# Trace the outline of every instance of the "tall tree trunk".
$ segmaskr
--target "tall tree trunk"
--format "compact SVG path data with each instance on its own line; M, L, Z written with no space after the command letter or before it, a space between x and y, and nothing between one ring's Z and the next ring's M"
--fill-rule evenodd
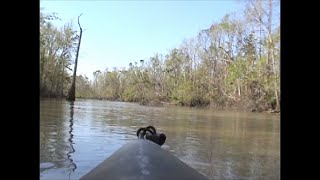
M272 47L272 42L270 40L271 36L270 38L272 31L272 0L268 0L268 11L269 9L268 16L268 20L267 29L269 38L268 45L268 60L267 64L268 76L271 74L272 70L271 67L272 69L272 49L271 51Z
M272 72L276 78L277 75L275 69L275 65L274 50L274 46L273 41L271 36L272 28L272 15L273 5L272 0L269 0L268 3L269 8L268 21L269 40L268 57L268 64L272 64ZM274 82L274 87L276 102L276 109L279 110L280 105L278 91L277 83L277 79L275 79ZM269 59L270 60L272 61L270 63ZM269 58L270 56L270 59Z
M193 70L193 77L192 88L193 92L195 88L196 74L197 67L196 62L195 55L194 53L193 60L193 67L194 65Z
M71 101L75 101L75 86L76 74L77 68L78 58L80 47L82 35L82 29L80 24L79 19L82 14L80 14L80 16L78 18L78 24L80 29L80 33L79 42L78 44L76 56L74 69L73 78L72 84L68 93L68 96L67 94L66 100Z
M259 35L260 40L259 45L259 60L261 60L262 54L262 1L259 1L259 16L258 14L259 22L259 29L260 37Z
M271 45L271 50L270 48L271 52L272 68L273 72L272 72L275 77L274 80L274 90L276 101L276 110L279 110L280 106L278 91L277 80L277 74L275 68L275 62L274 51L273 47L274 49L273 41L271 36L269 36L269 41Z
M57 96L59 96L59 82L60 78L59 76L60 62L57 62L55 68L54 75L55 81L54 85L55 83L55 93L53 93Z
M64 74L65 66L65 62L63 59L62 66L63 66L62 69L61 82L60 97L63 97L63 90L64 86L63 88L64 82Z
M237 79L237 85L238 93L238 97L242 96L241 95L241 92L239 79Z

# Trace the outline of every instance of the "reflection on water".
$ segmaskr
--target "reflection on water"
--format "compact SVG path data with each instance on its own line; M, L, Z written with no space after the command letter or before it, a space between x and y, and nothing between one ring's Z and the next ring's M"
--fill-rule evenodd
M72 171L71 170L69 174L69 178L70 180L71 172L74 172L77 167L75 163L74 164L72 157L71 159L71 154L75 152L75 150L73 146L74 142L73 144L73 133L72 135L73 127L73 122L74 106L74 102L70 102L70 124L69 128L70 126L69 134L70 136L68 140L70 144L71 149L72 150L67 153L68 160L69 159L72 166L73 166Z
M165 149L201 173L212 179L280 179L280 143L279 116L269 114L225 112L201 109L174 107L147 107L129 103L101 101L95 100L77 100L73 104L63 100L41 100L40 111L40 179L78 179L100 163L124 144L131 140L136 138L135 133L140 126L153 125L160 131L167 135Z

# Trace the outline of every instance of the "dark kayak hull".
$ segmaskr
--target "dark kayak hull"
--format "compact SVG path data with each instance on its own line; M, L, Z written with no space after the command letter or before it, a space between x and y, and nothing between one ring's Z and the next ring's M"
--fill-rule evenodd
M98 180L102 179L119 180L132 180L136 179L153 180L175 179L194 180L201 179L205 180L207 178L193 169L177 158L161 148L160 146L150 141L142 139L137 139L123 146L108 158L80 179L85 180Z

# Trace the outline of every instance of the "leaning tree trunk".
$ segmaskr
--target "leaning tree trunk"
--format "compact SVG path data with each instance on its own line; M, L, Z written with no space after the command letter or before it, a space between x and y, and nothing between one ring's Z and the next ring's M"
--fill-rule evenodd
M82 14L80 14L80 16L78 18L78 24L80 29L80 33L79 42L78 44L76 56L74 69L73 78L72 84L69 91L67 96L66 99L66 100L71 101L75 101L75 87L76 73L77 69L78 57L80 48L82 33L82 29L80 25L79 19Z

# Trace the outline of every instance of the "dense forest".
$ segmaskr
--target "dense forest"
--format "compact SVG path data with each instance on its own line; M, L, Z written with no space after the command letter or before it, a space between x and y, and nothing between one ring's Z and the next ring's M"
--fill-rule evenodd
M218 22L213 23L210 27L199 32L195 37L183 41L180 46L165 54L156 54L148 60L138 60L129 64L128 68L99 70L93 72L94 80L90 81L86 76L76 76L76 98L95 98L120 101L135 102L145 105L154 105L166 103L187 106L204 106L212 108L231 108L244 109L253 111L280 110L280 21L279 8L279 1L269 0L257 0L255 1L245 1L245 11L227 14ZM40 15L40 96L59 97L65 97L71 85L74 60L79 36L75 27L71 24L67 24L59 29L50 22L59 19L55 14L44 14L41 10Z

